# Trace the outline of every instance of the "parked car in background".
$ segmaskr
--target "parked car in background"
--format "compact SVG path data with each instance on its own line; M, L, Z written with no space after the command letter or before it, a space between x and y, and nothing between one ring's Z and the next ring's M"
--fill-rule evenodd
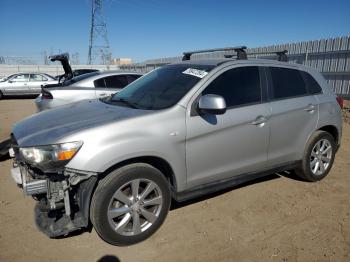
M109 96L119 91L126 86L137 79L142 76L142 74L133 72L113 71L108 71L102 72L98 71L92 73L84 74L65 81L60 87L42 88L42 94L35 99L36 108L40 111L87 99L94 99Z
M69 56L66 52L62 54L54 55L49 57L49 59L53 62L60 62L63 68L64 72L64 74L56 76L57 81L58 79L58 84L56 85L50 85L50 87L64 86L68 85L65 82L70 80L76 77L81 75L100 71L96 69L79 69L73 70L70 65L69 60Z
M41 93L41 86L48 84L56 84L59 82L51 76L47 74L41 73L19 73L10 76L0 81L0 99L6 96L14 96L33 95L37 95Z
M13 148L11 155L15 157L12 174L16 183L21 184L26 195L32 196L38 201L35 210L35 220L39 229L50 237L62 236L72 231L86 227L91 223L102 238L112 245L128 245L137 243L153 235L166 218L172 199L183 201L277 172L293 170L304 180L312 182L324 179L331 170L342 135L342 122L341 101L328 86L321 74L315 70L301 65L284 62L248 58L241 47L239 59L227 59L190 60L191 53L185 53L183 61L156 69L142 77L111 97L92 101L83 101L34 115L16 124L12 130ZM316 191L321 187L311 189Z

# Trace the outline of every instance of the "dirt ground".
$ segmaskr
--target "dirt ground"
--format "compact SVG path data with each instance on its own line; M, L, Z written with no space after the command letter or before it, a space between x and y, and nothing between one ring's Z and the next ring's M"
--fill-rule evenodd
M25 198L10 177L11 160L0 161L0 261L97 261L108 254L109 258L103 261L308 261L350 261L350 124L344 124L342 146L338 152L334 166L328 177L321 182L309 183L298 180L294 175L273 175L252 183L174 207L170 212L165 222L158 232L149 239L139 244L128 247L116 247L103 242L94 230L62 239L49 239L35 228L33 217L34 201L30 198ZM12 125L18 120L35 112L32 99L0 101L0 140L8 137Z

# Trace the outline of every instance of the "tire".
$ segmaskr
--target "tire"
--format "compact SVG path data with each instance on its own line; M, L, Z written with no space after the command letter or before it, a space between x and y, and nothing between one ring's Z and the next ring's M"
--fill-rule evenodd
M122 167L112 172L100 181L94 193L91 203L90 216L93 226L101 238L112 245L122 246L135 244L144 240L151 236L163 223L169 211L171 201L171 197L169 184L164 175L157 169L150 165L142 163L137 163Z
M296 171L295 169L297 175L307 181L312 182L318 181L322 179L327 176L332 167L335 157L336 147L333 136L331 136L328 132L322 131L316 131L309 139L306 145L301 165Z

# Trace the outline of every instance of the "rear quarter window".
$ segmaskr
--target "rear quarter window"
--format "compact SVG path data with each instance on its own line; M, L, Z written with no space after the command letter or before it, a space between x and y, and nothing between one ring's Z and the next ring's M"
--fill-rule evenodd
M307 88L310 94L317 94L322 93L322 89L320 85L318 83L309 73L302 71L300 71L301 74L305 82Z

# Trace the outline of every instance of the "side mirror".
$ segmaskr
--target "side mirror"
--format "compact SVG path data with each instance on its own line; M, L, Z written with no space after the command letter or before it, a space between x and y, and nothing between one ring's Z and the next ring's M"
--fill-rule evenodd
M223 97L216 95L212 94L208 94L203 96L199 99L198 107L199 111L203 113L218 115L223 114L226 112L226 103Z

